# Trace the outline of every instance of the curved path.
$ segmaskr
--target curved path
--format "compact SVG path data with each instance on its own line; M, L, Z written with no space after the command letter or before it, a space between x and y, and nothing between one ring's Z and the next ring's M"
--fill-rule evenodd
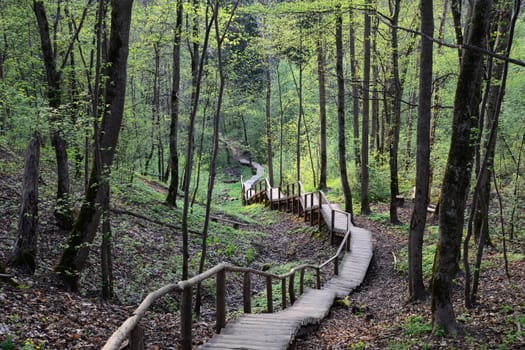
M245 314L229 324L207 343L201 346L200 349L287 349L293 342L302 327L310 325L318 325L328 314L336 298L343 298L348 295L363 282L373 254L371 234L368 230L356 227L350 224L351 239L350 246L350 252L346 253L339 266L339 274L328 281L322 289L309 289L290 307L277 313L269 314ZM323 202L324 197L320 192L314 199L313 195L310 203L321 203L329 208L318 213L318 220L320 224L322 219L329 228L332 224L331 232L337 233L337 221L335 217L337 213L341 212L338 206ZM259 178L249 184L245 182L243 188L248 197L257 192L253 187ZM304 215L308 194L301 193L292 200L302 203ZM270 207L272 208L272 193L284 193L279 189L271 188L266 190L266 197L270 198ZM278 200L282 201L280 195Z

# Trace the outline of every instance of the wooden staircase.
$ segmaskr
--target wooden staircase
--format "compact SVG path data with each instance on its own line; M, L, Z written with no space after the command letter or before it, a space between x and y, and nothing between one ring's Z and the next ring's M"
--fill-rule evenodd
M245 314L229 324L207 343L198 348L201 349L286 349L292 345L296 336L304 326L318 325L328 314L336 298L343 298L348 295L363 282L373 254L371 235L369 231L352 225L350 215L328 201L322 192L310 193L305 193L300 182L285 189L270 187L267 179L263 184L255 182L248 186L242 185L243 203L249 204L263 201L272 208L291 211L309 218L311 225L316 218L319 225L324 224L329 230L331 237L335 235L342 235L347 241L350 249L344 256L341 262L335 259L335 276L328 281L322 289L309 289L288 308L277 313L271 314Z
M127 339L130 349L144 349L143 331L140 326L140 322L155 301L168 295L180 297L180 310L181 328L179 338L180 349L187 350L192 349L192 332L193 318L192 305L194 292L197 286L209 279L216 279L216 329L218 334L199 348L204 349L287 349L294 341L296 336L304 326L319 324L327 315L336 298L344 298L363 282L372 257L372 244L371 233L367 230L353 226L350 214L341 210L338 205L329 202L322 191L306 193L300 181L282 188L272 188L267 180L261 181L260 176L262 167L257 164L260 168L252 178L242 184L242 204L263 202L272 209L285 210L303 216L306 221L327 228L333 243L335 235L341 238L338 250L334 256L319 265L306 264L295 267L285 274L277 275L268 272L221 263L190 279L172 283L150 293L127 320L113 333L102 350L119 350ZM244 273L243 292L244 314L233 322L226 324L226 276L230 273ZM267 306L267 313L251 314L251 276L266 278ZM282 311L273 314L273 281L281 281ZM316 278L315 289L304 290L304 274L307 269L314 271ZM321 286L321 273L329 269L333 269L334 277ZM296 287L294 281L299 274L298 298L296 296ZM288 301L290 306L286 308Z

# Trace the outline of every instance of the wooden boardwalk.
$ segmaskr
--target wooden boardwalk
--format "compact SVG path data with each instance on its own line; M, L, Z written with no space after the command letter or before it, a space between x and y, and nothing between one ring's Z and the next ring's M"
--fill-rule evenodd
M342 298L348 295L363 282L371 260L373 252L371 234L368 230L352 226L347 214L337 205L329 203L321 192L314 194L299 193L293 200L301 206L302 214L306 216L309 211L312 219L314 209L318 211L318 222L324 221L331 234L345 234L351 230L350 251L345 254L339 266L339 273L331 279L320 289L309 289L297 299L293 305L277 313L269 314L245 314L229 324L207 343L198 348L200 349L287 349L294 341L296 336L302 327L310 325L318 325L328 314L336 298ZM266 191L267 200L270 201L270 207L275 202L285 200L287 205L291 196L278 188L272 188ZM292 200L292 211L294 211L294 205Z
M203 345L198 349L287 349L294 341L295 337L301 328L308 325L318 325L328 314L336 298L342 298L348 295L361 284L365 277L372 255L372 246L371 233L363 228L352 227L351 251L345 255L342 262L339 275L328 281L322 289L309 289L289 308L274 314L244 314L235 321L230 323L218 334L207 343Z

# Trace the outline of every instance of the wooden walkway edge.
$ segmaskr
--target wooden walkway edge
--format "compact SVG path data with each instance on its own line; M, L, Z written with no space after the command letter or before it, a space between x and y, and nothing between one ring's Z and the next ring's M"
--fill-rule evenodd
M290 307L277 313L269 314L244 314L236 320L230 323L208 342L198 349L287 349L294 341L296 336L302 327L310 325L318 325L328 314L336 298L343 298L348 295L364 281L373 253L372 240L370 231L362 228L350 226L351 233L350 252L346 253L340 265L339 274L328 281L322 289L309 289Z

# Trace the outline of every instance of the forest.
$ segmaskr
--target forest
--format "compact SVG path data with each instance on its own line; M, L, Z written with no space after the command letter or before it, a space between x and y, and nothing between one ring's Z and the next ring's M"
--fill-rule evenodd
M188 349L200 347L247 313L278 315L292 306L307 289L321 289L337 278L345 258L360 254L353 247L363 229L372 235L373 256L364 267L367 276L344 297L337 297L325 318L293 334L289 349L523 349L525 342L525 44L524 1L514 0L149 0L1 0L0 9L0 349L14 349ZM348 218L343 232L337 232L337 214ZM322 207L331 205L331 218L322 220ZM113 335L123 339L112 345Z

